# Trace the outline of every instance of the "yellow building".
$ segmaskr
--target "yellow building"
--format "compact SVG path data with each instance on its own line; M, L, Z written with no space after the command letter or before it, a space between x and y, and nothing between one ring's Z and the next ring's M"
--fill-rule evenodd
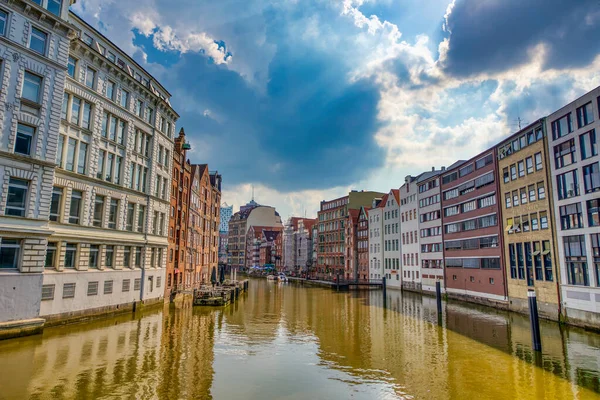
M528 303L527 294L528 290L535 290L537 297L540 316L554 320L558 320L560 303L558 291L558 281L560 277L556 262L555 231L551 201L552 185L547 150L544 120L539 120L514 134L498 145L499 170L502 175L500 181L500 197L502 205L504 245L509 303L509 309L520 312L528 313Z

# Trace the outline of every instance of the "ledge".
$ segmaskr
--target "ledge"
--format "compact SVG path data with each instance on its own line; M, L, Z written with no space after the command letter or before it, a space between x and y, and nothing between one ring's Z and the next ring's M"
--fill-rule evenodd
M14 338L38 334L42 332L45 324L45 319L41 318L33 318L35 319L18 320L16 321L0 322L0 340L5 339Z

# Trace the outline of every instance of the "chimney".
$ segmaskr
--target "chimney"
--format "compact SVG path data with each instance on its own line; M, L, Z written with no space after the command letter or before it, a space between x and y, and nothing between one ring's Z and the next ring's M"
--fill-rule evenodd
M444 167L443 165L441 168L441 171L445 171L446 169L445 165Z
M432 167L432 172L436 171L435 170L435 167Z

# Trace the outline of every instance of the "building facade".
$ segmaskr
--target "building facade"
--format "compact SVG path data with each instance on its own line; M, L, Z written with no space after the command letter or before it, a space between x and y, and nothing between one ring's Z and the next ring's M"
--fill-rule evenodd
M552 155L550 163L551 176L554 188L552 192L557 235L558 259L560 267L560 296L563 306L562 313L569 322L584 326L600 326L600 220L599 216L600 202L600 157L598 153L598 138L600 126L600 88L596 88L583 96L547 117L546 122L546 130L548 134L548 154Z
M318 254L316 270L316 276L323 279L333 279L336 275L344 276L345 263L345 225L347 221L348 212L350 209L359 210L361 206L370 206L374 198L383 196L383 194L376 192L360 191L351 191L348 195L334 200L321 202L318 214L319 233L318 242Z
M473 301L506 305L506 284L504 262L501 209L497 200L499 191L498 166L496 159L496 149L492 148L465 162L457 162L442 175L442 215L445 267L446 293L456 297L466 297Z
M312 219L296 217L291 217L287 221L283 231L282 239L283 251L283 256L281 261L283 268L286 272L292 273L296 275L306 272L307 266L310 262L312 257L312 229L316 222L316 219Z
M344 274L339 276L340 280L344 279L348 280L353 279L358 268L360 254L359 247L361 244L361 237L358 235L365 234L358 229L358 222L360 210L349 210L348 219L346 224L345 241L345 263Z
M511 136L497 146L499 169L501 176L499 197L502 201L504 251L509 309L528 314L528 290L535 290L540 315L546 318L558 320L560 307L558 266L556 261L555 224L553 214L552 199L553 187L551 179L544 120L539 120Z
M229 229L229 222L233 214L233 206L229 206L226 202L220 206L220 218L219 231L225 233L227 233Z
M28 1L11 1L0 4L0 49L1 53L0 130L0 173L2 177L0 212L0 295L3 300L0 305L0 322L24 320L38 317L42 308L47 313L51 307L40 304L45 267L59 267L58 262L45 262L51 230L49 226L56 160L61 124L61 108L67 72L70 41L78 36L77 28L69 24L69 1L56 2L43 7ZM46 298L62 298L63 286L58 283L50 283L44 288L48 292ZM68 294L75 282L70 280L66 288ZM55 257L60 251L51 249Z
M392 189L388 194L383 207L383 227L382 231L383 235L383 274L386 278L386 284L391 287L397 289L401 288L401 239L400 198L399 189Z
M369 279L373 279L380 280L383 276L384 251L383 244L383 210L384 202L387 198L388 197L373 199L372 206L367 212L369 217L368 223L369 231Z
M440 282L442 291L444 288L444 267L442 241L441 196L439 175L444 169L436 171L433 167L432 171L421 174L417 182L418 189L419 215L419 246L422 286L422 291L434 292L436 289L436 282Z
M418 188L417 181L418 177L407 176L404 183L400 188L399 192L400 200L400 216L401 220L400 224L401 238L402 268L402 287L409 290L417 291L421 291L421 270L419 260L419 255L420 247L419 243Z
M356 279L365 281L369 279L370 274L369 265L370 261L369 234L370 230L369 223L369 208L361 207L358 217L357 226L356 228L358 241L357 248L357 266L355 271L351 271L353 275L347 274L350 277L347 279Z
M52 235L47 244L40 315L48 320L69 318L92 313L121 309L138 301L158 301L163 299L167 248L167 219L169 215L169 182L172 164L170 158L173 147L173 131L178 116L170 104L168 91L131 58L73 13L69 13L69 20L78 32L77 38L72 40L68 56L64 89L62 104L58 141L55 154L56 167L48 214Z

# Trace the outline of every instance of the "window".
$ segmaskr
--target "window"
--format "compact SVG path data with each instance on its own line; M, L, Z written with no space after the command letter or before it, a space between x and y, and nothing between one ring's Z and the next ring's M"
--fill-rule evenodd
M99 245L90 245L89 256L89 268L97 269L99 265Z
M113 82L109 80L108 79L106 86L106 97L114 101L115 89L116 84Z
M61 213L62 200L63 192L63 188L53 187L50 209L49 220L57 222Z
M17 216L24 217L26 212L26 205L29 182L21 179L11 177L9 180L8 192L6 204L5 215Z
M122 282L122 292L129 292L130 290L130 279L124 279Z
M42 285L42 291L41 300L52 300L54 299L55 285L53 284L45 284L47 285Z
M48 37L47 33L46 33L35 27L32 27L32 29L29 44L29 48L40 54L44 55L46 51L46 45Z
M47 10L54 14L58 16L60 16L62 3L62 0L47 0Z
M121 89L121 94L120 103L121 107L126 108L127 110L128 106L129 96L129 92L123 89Z
M106 245L108 246L105 246L105 266L108 268L113 268L114 266L114 246L110 245Z
M98 289L99 283L98 281L94 281L92 282L88 282L87 295L89 296L93 296L98 295Z
M598 154L596 138L595 129L585 133L579 136L580 142L581 156L581 160L584 160Z
M111 114L104 112L102 123L102 136L108 139L121 145L124 145L125 134L127 130L126 126L126 122L122 120Z
M469 174L474 171L473 164L470 164L466 166L459 169L459 177L463 177Z
M578 128L581 128L593 122L594 122L594 117L592 107L592 102L588 102L588 103L576 109L577 114Z
M588 225L591 227L596 226L600 226L600 199L593 199L586 202L588 217Z
M75 292L76 284L74 283L64 283L63 286L63 299L68 298L74 298L75 296Z
M96 195L95 198L93 216L93 226L100 227L102 227L103 223L104 205L105 201L105 197L100 195Z
M531 227L532 231L536 231L539 229L538 222L538 218L537 213L532 213L531 215L530 213Z
M137 232L143 232L145 215L145 206L141 205L138 205L138 217Z
M17 269L19 261L21 245L19 239L14 239L0 238L0 269Z
M571 116L570 113L552 122L552 127L553 139L555 140L568 134L573 131L572 126Z
M540 225L541 229L548 229L548 223L547 212L545 211L543 211L539 213L540 219Z
M141 287L141 278L135 278L134 281L134 291L139 291Z
M513 205L514 207L519 206L519 197L518 190L517 192L516 190L512 192L513 201Z
M503 169L503 177L504 183L506 183L510 181L510 176L508 167L507 167Z
M37 105L41 104L41 96L40 96L42 84L42 77L31 73L26 70L24 74L24 79L22 91L22 98ZM37 108L32 112L37 114Z
M146 122L150 124L152 124L153 119L153 115L154 111L151 107L147 107L146 118Z
M125 246L124 249L124 257L123 266L126 268L130 268L131 266L131 246Z
M116 55L113 53L109 51L107 53L107 57L111 62L116 63Z
M510 166L511 178L511 180L516 180L517 178L517 172L516 165L514 164Z
M571 139L566 141L561 144L554 147L554 152L555 166L557 170L563 167L568 166L576 162L575 151L575 139Z
M93 44L93 38L88 34L87 33L83 33L83 39L82 37L83 42L90 46Z
M527 174L530 174L534 172L533 162L533 158L531 157L529 157L525 159L526 164Z
M600 274L599 276L600 270L600 234L591 234L590 237L592 244L592 252L594 265L594 269L596 274L596 284L600 286Z
M139 99L137 99L135 103L135 113L138 117L143 118L143 109L144 109L143 105L143 101Z
M67 68L68 75L72 77L73 78L75 78L76 68L78 60L75 58L71 56L69 56L68 61L68 70Z
M111 229L116 229L119 201L116 199L111 199L109 209L108 228Z
M520 192L521 204L526 204L528 201L528 197L527 193L526 188L520 188Z
M126 230L129 231L133 231L134 216L135 204L133 203L128 203L127 207L126 222Z
M565 199L577 196L579 195L579 186L577 183L577 170L573 170L556 176L557 182L557 186L558 196L559 200Z
M575 203L570 205L560 206L560 214L561 228L562 230L577 229L583 227L583 221L582 214L581 203Z
M141 254L142 248L140 247L135 247L134 260L134 266L137 268L141 268Z
M545 186L544 182L539 182L538 184L537 182L538 199L540 200L545 199Z
M55 268L57 259L56 256L58 247L56 242L48 242L46 253L44 268Z
M491 164L493 161L493 154L489 154L484 157L476 161L475 166L476 169L478 169L482 168L487 165Z
M511 198L511 194L509 193L505 193L505 204L506 208L511 208L512 204Z
M477 200L478 204L478 208L490 207L496 204L496 199L495 195L491 195Z
M524 161L519 161L518 164L518 171L519 177L521 177L525 176L525 170Z
M536 186L534 185L530 185L528 186L529 198L529 202L534 202L536 199Z
M83 194L82 192L77 190L72 190L71 201L69 213L69 223L74 224L79 224L80 221L81 209Z
M0 11L0 35L4 36L6 33L6 27L8 16L9 15L5 12L1 10Z
M521 243L517 243L516 245L517 267L518 275L518 279L522 279L521 280L525 278L524 267L523 248L523 244Z
M15 143L14 152L20 154L27 155L31 155L33 139L36 128L18 123L17 128Z
M86 78L85 82L86 86L93 89L95 84L96 76L96 71L93 69L89 67L87 67L86 72Z
M574 236L567 236L563 237L564 251L568 277L568 284L573 285L589 286L589 280L587 266L587 256L585 246L585 237L582 235L578 235Z
M535 160L536 170L541 170L543 167L542 157L541 153L536 153L534 156Z
M594 163L583 167L583 172L585 192L590 193L600 190L600 163L596 162Z

